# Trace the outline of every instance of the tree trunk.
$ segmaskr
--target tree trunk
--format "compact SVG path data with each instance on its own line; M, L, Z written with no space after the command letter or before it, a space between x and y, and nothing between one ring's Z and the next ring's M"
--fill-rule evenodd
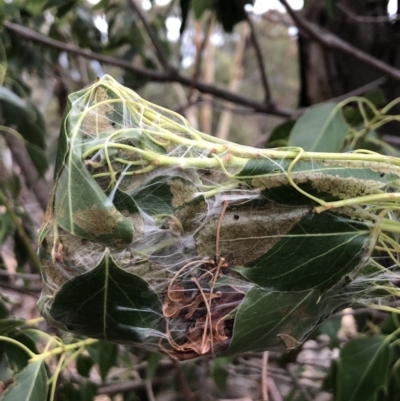
M319 0L306 0L303 11L303 15L306 19L323 27L354 46L391 65L400 68L400 49L398 45L400 37L400 21L393 22L386 19L388 0L338 0L332 16L327 12L326 2ZM301 107L306 107L347 93L382 77L382 73L358 60L338 51L327 50L315 42L300 34L299 45L301 87L299 103ZM395 98L400 96L400 83L388 82L381 87L388 102ZM398 133L398 127L387 127L393 132L394 128ZM393 112L400 113L400 107Z

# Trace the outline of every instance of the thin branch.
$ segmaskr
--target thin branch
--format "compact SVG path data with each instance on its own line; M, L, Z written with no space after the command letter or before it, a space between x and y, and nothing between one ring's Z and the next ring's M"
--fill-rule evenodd
M280 393L275 381L272 377L268 377L268 389L271 400L272 401L283 401L283 399Z
M34 297L38 297L38 294L41 292L42 288L40 287L31 287L27 288L20 286L15 285L1 281L0 282L0 287L8 290L23 294L29 295Z
M148 401L156 401L155 398L152 385L152 381L150 380L146 380L145 383L146 394L148 399Z
M136 4L135 0L127 0L128 5L134 13L136 13L141 21L147 34L151 41L155 49L157 58L164 70L168 71L172 71L174 69L169 63L165 56L161 46L151 27L147 21L141 8Z
M192 401L196 398L190 387L187 381L182 368L180 364L177 360L172 360L176 371L177 378L180 384L182 392L186 401Z
M31 160L25 147L19 139L5 132L3 134L6 142L11 152L13 158L19 166L24 177L27 186L31 189L37 200L42 210L46 211L50 190L48 183L42 178L40 178L38 173Z
M377 16L361 16L356 14L350 9L346 6L342 4L337 4L336 7L337 7L346 15L353 20L359 23L377 24L378 23L393 23L393 21L395 21L400 20L399 16L393 16L393 17L385 15Z
M13 273L6 270L0 270L0 276L4 277L13 278L20 278L26 280L40 280L41 278L39 274L31 273Z
M264 401L268 401L268 358L269 356L268 351L264 351L266 352L263 352L262 360L261 381L261 392L262 400Z
M363 51L356 47L341 39L335 35L329 32L324 30L316 24L308 21L292 9L287 0L278 0L282 3L300 31L308 36L310 39L315 41L325 48L339 51L359 60L381 72L385 75L397 81L400 81L400 70L389 65Z
M161 82L178 82L187 87L193 87L204 93L208 93L225 100L251 108L257 112L274 115L287 118L294 114L294 110L274 105L269 105L255 99L232 92L223 88L200 81L193 82L191 79L181 75L175 71L169 71L159 72L134 65L130 62L113 57L99 54L86 49L82 49L76 46L58 41L38 33L31 29L8 21L4 21L3 25L6 29L23 38L50 47L73 54L77 54L89 59L96 60L105 64L112 65L147 77L154 81Z
M250 16L246 13L246 20L249 26L250 30L250 39L252 43L256 53L256 57L258 62L261 78L264 89L265 95L265 101L267 104L271 103L271 92L268 80L266 73L266 68L265 66L261 49L255 30L254 24Z
M214 25L213 23L214 19L212 15L210 15L206 23L205 33L203 39L197 49L192 78L193 81L197 81L200 77L201 69L202 56L205 50L210 38L211 31ZM192 87L187 98L192 99L193 93L193 89ZM199 20L198 24L202 23Z
M342 95L329 99L323 102L339 102L353 96L359 96L380 86L384 84L388 81L386 77L381 77L364 85L346 93Z

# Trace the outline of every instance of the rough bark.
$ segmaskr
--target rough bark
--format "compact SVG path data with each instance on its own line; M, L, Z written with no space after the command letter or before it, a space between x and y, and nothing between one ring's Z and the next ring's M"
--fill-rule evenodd
M400 49L398 45L400 38L400 21L390 21L386 18L388 0L339 0L332 16L328 14L325 1L318 0L306 0L302 15L308 20L316 23L351 44L392 66L400 68ZM301 34L299 38L301 78L300 106L304 107L345 94L381 77L381 73L359 61L339 52L329 51ZM389 81L381 87L388 101L400 96L400 85ZM400 114L400 109L395 111Z

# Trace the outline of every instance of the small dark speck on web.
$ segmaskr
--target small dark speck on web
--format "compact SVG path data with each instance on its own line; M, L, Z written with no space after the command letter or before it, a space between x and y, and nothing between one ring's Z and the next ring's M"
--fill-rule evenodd
M234 220L239 220L239 215L235 214L236 215L233 215Z

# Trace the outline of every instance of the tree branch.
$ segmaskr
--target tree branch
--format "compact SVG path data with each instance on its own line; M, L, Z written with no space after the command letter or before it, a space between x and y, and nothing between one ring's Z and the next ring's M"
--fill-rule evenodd
M262 83L264 88L265 96L265 102L269 105L271 102L271 92L269 84L266 73L266 69L263 58L261 48L259 43L258 38L255 32L255 28L252 20L250 16L246 12L246 19L250 29L250 38L256 53L256 57L258 62Z
M31 160L25 147L20 140L15 137L4 132L4 137L14 159L20 168L27 186L31 189L37 200L42 210L45 211L47 207L50 191L49 185L43 178L39 177L38 173Z
M136 13L141 21L147 34L151 41L155 49L157 58L164 70L169 71L175 70L169 63L165 56L157 37L155 36L153 31L146 19L143 12L140 7L136 4L135 0L127 0L128 5L134 13Z
M316 24L308 21L292 9L287 1L288 0L278 0L282 3L300 31L308 36L310 39L315 41L325 48L339 51L359 60L381 72L386 76L400 82L400 70L393 67L387 64L352 45L329 32L324 30Z
M269 105L249 97L234 93L223 88L200 81L193 82L191 79L181 75L175 71L169 71L159 72L134 65L130 62L117 58L96 53L86 49L82 49L76 46L55 40L38 33L31 29L8 21L4 21L3 25L6 29L23 38L50 47L73 54L80 55L88 59L96 60L105 64L114 66L137 73L158 82L178 82L187 87L193 87L204 93L212 94L216 97L241 105L248 107L257 112L274 115L287 118L294 114L294 110L274 105Z

